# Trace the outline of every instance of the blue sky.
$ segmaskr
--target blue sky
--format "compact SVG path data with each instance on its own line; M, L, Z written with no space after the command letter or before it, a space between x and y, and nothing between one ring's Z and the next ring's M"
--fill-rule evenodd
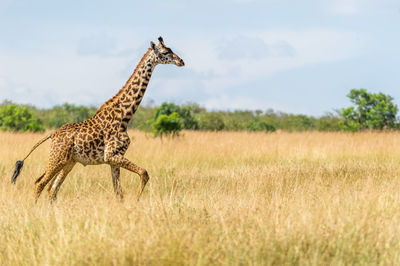
M172 65L157 66L143 101L159 103L167 101L178 103L196 102L209 109L273 109L286 112L319 115L350 104L346 96L351 88L365 88L373 92L381 92L394 96L396 104L400 104L400 1L396 0L216 0L190 1L186 0L156 1L54 1L0 0L0 101L8 99L18 103L27 103L42 107L49 107L66 102L89 105L99 105L115 94L125 82L148 47L151 40L155 41L159 35L163 36L166 44L185 60L186 66L182 69Z

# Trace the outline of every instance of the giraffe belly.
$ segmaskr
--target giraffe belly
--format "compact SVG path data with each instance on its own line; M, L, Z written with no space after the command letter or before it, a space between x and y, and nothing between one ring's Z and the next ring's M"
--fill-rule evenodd
M74 145L73 150L72 157L75 161L80 163L85 166L88 165L104 164L104 146L96 146L98 147L89 144L89 145L84 146L78 145Z

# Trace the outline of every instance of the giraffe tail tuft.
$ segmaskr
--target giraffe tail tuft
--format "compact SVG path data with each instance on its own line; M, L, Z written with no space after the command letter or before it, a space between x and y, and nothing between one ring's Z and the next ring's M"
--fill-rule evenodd
M36 143L26 157L21 161L20 160L16 162L16 165L14 170L13 175L11 179L11 183L15 184L16 180L19 175L24 163L24 160L28 158L31 153L39 146L44 142L49 139L52 138L53 134L51 134L42 139L37 143Z
M15 184L16 180L19 175L24 163L24 161L17 161L16 164L11 180L11 183L14 184Z

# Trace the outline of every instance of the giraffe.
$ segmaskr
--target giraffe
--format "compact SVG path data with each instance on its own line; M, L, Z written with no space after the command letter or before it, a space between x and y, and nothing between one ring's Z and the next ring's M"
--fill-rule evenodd
M77 162L85 166L89 165L106 164L110 165L114 192L117 198L123 200L123 195L120 180L120 168L126 169L139 175L141 181L137 191L137 199L138 201L149 179L148 172L124 157L130 143L130 139L127 132L128 124L141 102L155 67L159 64L174 64L179 67L184 66L184 61L169 48L165 46L163 39L158 37L159 44L150 41L150 47L144 55L124 86L120 89L116 95L104 103L92 118L78 123L66 124L34 145L30 151L23 160L17 161L11 182L15 183L25 161L34 150L44 142L51 138L49 161L44 173L35 181L34 198L36 203L44 187L48 184L48 195L51 202L55 201L59 190L66 177Z

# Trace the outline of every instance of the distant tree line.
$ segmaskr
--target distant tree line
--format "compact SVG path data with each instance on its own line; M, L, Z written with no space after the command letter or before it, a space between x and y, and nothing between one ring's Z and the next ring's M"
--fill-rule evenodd
M380 93L370 93L363 89L353 89L347 96L354 105L319 117L296 114L290 114L269 109L265 111L259 110L213 111L209 111L197 104L177 105L173 103L164 103L159 106L141 105L131 121L128 127L151 132L156 136L177 135L182 129L208 131L254 131L273 132L277 130L290 131L346 131L375 130L394 130L400 128L397 116L398 107L393 103L393 97ZM29 105L18 105L5 100L0 106L0 130L21 131L41 131L58 128L65 124L83 121L93 116L97 112L97 107L80 106L66 103L62 105L46 109L42 109Z

